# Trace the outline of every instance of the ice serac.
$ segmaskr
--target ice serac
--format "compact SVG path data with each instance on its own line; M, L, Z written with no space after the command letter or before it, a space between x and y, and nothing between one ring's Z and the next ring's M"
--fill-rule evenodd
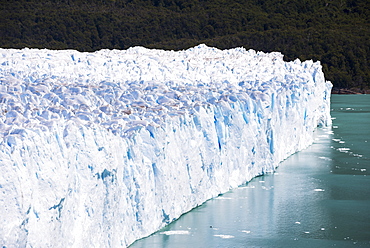
M241 48L222 50L201 45L187 50L175 52L134 47L124 51L103 50L92 53L82 53L71 50L58 51L29 49L0 49L0 214L0 242L3 247L126 247L137 239L149 235L205 201L264 173L273 171L284 158L312 144L316 126L330 124L330 96L331 82L326 82L319 62L305 61L283 62L283 54L257 52Z

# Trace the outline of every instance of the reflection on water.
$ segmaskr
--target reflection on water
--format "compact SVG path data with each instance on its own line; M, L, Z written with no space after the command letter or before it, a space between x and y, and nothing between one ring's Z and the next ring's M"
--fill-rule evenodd
M150 237L135 242L130 248L161 247L268 247L370 247L370 96L343 96L333 95L332 103L333 129L321 129L316 132L316 143L307 149L290 157L281 164L276 173L255 178L245 186L240 187L207 202L201 206L184 215L176 221Z

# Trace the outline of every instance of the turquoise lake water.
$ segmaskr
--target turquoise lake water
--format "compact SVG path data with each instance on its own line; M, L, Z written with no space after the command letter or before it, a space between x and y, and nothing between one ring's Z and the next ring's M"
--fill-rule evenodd
M245 186L240 187L211 200L182 216L178 220L147 238L135 242L130 248L176 248L188 247L192 248L245 247L370 247L370 95L332 95L331 113L333 120L333 127L316 130L316 142L305 150L291 156L280 164L275 173L255 178Z

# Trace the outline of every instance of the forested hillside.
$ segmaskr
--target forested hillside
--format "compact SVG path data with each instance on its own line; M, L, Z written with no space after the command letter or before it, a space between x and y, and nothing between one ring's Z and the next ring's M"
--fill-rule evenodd
M287 60L298 58L302 60L311 59L321 61L327 78L338 88L370 89L370 0L43 0L1 0L0 13L0 48L23 48L76 49L80 51L93 51L105 48L112 49L125 49L137 45L153 48L180 50L203 43L220 48L246 47L267 52L274 51L281 51Z

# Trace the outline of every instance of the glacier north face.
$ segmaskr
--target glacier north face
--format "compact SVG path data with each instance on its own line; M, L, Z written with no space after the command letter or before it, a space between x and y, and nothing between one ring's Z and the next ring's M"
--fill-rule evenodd
M330 125L330 97L331 83L325 80L320 63L309 61L283 62L283 54L257 52L241 48L222 50L201 45L184 51L164 51L135 47L124 51L114 50L103 50L92 53L83 53L71 50L58 51L31 49L0 49L0 244L4 247L126 247L137 239L147 236L209 199L247 182L254 177L274 170L282 160L312 144L315 130L319 125Z

